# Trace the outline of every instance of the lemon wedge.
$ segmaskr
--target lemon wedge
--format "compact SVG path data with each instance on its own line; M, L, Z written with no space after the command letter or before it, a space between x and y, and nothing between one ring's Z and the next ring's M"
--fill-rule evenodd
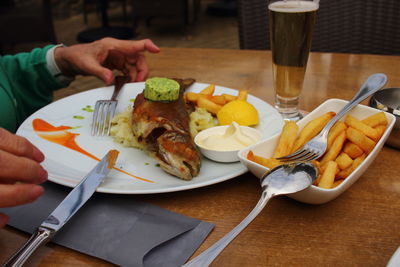
M217 114L217 118L220 125L229 125L234 121L240 125L246 126L257 125L259 122L259 117L258 113L256 109L253 105L246 101L242 100L233 100L222 107Z

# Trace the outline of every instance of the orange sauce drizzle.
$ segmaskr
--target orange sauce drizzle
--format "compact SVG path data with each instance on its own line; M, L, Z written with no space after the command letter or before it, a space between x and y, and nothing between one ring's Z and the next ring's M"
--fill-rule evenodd
M33 129L38 135L40 137L48 141L55 143L73 150L85 155L97 161L100 161L100 159L83 149L76 143L75 139L79 134L75 133L71 133L65 130L72 129L72 127L68 126L60 126L56 127L52 125L41 119L34 119L32 123ZM119 168L114 167L112 168L132 177L147 182L154 183L153 181L133 175Z
M36 131L47 132L51 132L65 130L71 129L73 127L67 126L60 126L56 127L52 125L41 119L36 119L32 121L33 127L33 129Z

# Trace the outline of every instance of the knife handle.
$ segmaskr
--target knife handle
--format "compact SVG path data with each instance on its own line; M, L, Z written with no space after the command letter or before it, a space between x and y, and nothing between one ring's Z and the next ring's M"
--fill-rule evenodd
M49 229L41 227L39 227L26 243L21 248L18 252L9 259L3 266L4 267L17 267L22 266L35 250L43 244L49 241L52 235L53 235L53 231Z

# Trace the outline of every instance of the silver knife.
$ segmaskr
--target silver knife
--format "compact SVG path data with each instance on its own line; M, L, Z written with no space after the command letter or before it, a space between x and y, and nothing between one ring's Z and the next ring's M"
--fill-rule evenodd
M81 181L64 199L57 207L37 229L35 232L19 251L6 262L3 266L22 266L37 248L46 243L52 238L85 203L93 194L97 188L108 174L114 165L119 153L117 150L110 150L107 154Z

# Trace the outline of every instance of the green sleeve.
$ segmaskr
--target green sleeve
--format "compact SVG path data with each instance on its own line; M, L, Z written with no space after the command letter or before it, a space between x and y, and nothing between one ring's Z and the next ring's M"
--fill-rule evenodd
M25 119L35 111L51 102L54 90L65 86L55 79L50 73L47 68L46 55L47 51L53 46L49 45L44 48L37 48L28 53L21 53L14 55L7 55L0 58L0 89L6 92L9 99L1 99L0 102L8 101L13 103L15 110L11 113L15 113L14 118L9 118L17 121L13 123L11 122L6 123L9 129L11 124L15 124L15 128ZM6 115L11 112L7 110L4 110ZM4 108L0 106L0 112ZM14 131L17 129L10 129L9 130Z

